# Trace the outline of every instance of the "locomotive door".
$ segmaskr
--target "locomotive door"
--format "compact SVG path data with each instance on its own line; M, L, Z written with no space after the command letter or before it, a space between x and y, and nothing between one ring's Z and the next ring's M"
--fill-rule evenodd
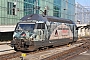
M73 36L73 40L76 41L78 38L78 30L76 26L74 25L73 29L74 27L73 31L74 30Z
M74 40L74 25L72 24L70 24L70 29L71 33L70 31L70 37L73 42Z
M46 40L45 39L46 34L44 33L46 33L45 24L46 23L38 23L37 26L38 34L40 38L39 40L42 41Z

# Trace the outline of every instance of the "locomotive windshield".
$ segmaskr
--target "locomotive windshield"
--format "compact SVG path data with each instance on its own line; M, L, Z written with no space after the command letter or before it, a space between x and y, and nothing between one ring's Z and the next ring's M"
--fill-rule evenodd
M16 29L16 30L20 30L29 31L33 31L34 30L35 24L34 23L30 24L20 23L20 25L19 23Z
M35 23L18 23L14 33L13 36L15 38L19 38L17 39L22 38L29 38L29 36L30 36L34 33Z

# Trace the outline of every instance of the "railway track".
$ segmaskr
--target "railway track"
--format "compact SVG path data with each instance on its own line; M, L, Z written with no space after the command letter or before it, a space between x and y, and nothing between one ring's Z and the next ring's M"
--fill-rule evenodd
M74 56L75 56L87 50L90 49L90 41L89 40L81 40L76 42L76 43L73 43L73 44L76 44L76 43L84 43L79 46L78 46L74 48L71 48L71 49L59 53L48 57L50 57L42 58L41 60L66 60ZM17 60L18 59L19 60L20 59L21 60L20 58L22 53L22 52L14 52L14 53L4 54L4 55L0 55L0 60ZM26 53L26 55L29 55L29 54L39 53L39 52L42 52L47 50L51 50L56 48L59 48L64 46L60 46L60 47L51 48L51 49L46 49L46 50L39 50L39 51L35 51L35 52L29 52L29 53ZM13 59L16 58L16 59ZM19 59L18 58L19 58ZM27 59L26 59L27 60Z
M66 60L77 55L78 55L83 52L88 50L89 48L90 50L90 41L86 41L81 45L76 47L68 50L54 55L43 59L41 60Z
M5 55L0 55L0 60L7 60L18 57L20 56L21 52L13 52L15 53L3 54Z

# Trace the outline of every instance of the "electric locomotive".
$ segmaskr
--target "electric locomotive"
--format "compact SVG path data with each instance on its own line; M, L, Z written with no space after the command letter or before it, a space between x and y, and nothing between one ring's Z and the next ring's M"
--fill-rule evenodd
M59 18L52 16L45 16L38 14L32 14L30 15L25 16L19 20L21 21L19 22L18 22L15 28L15 30L13 36L13 40L11 42L11 46L14 47L15 50L28 51L33 51L43 47L44 49L44 47L53 46L57 46L66 44L71 43L77 41L78 37L77 31L76 27L77 28L75 23L71 20L67 19Z

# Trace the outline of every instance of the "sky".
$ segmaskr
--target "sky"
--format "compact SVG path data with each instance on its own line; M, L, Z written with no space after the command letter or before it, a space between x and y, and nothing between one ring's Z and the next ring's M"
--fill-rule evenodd
M84 6L90 6L90 0L75 0L75 2L77 2Z

